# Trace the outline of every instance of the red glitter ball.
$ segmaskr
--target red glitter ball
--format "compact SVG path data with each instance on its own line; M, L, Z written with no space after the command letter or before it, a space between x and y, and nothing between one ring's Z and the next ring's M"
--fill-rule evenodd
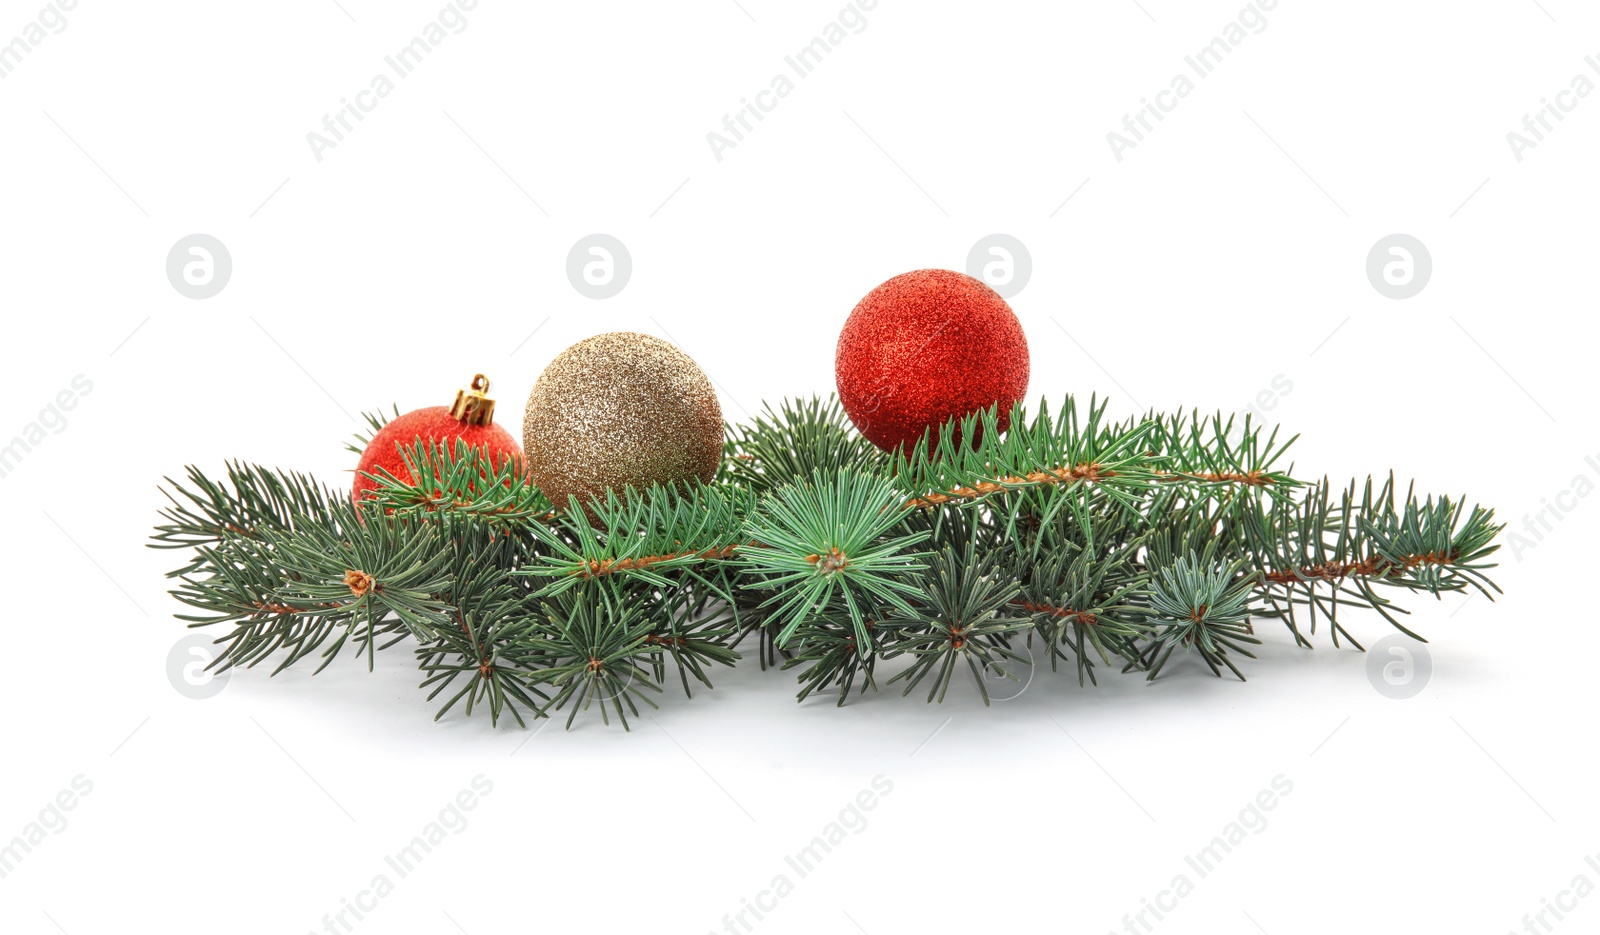
M460 421L452 415L449 407L437 406L412 411L396 418L380 429L365 449L359 462L351 499L358 501L379 484L363 474L384 471L403 481L409 482L413 479L401 453L401 447L411 448L419 438L436 443L444 440L453 447L456 439L464 439L470 446L485 451L497 469L506 457L522 461L522 446L512 435L496 424L474 425Z
M999 404L999 429L1008 428L1011 407L1027 393L1030 354L1021 324L1006 302L983 282L955 271L928 269L906 273L882 283L859 302L845 324L837 346L836 377L841 404L859 431L880 448L892 451L949 419Z

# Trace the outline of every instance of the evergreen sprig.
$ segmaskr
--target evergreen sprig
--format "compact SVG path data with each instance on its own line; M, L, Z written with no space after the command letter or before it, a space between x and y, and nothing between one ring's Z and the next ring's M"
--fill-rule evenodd
M473 448L463 439L457 438L453 446L443 441L435 442L419 439L399 447L408 479L398 479L384 470L362 475L377 483L369 495L388 513L453 513L511 524L525 524L553 516L551 503L528 480L519 459L503 458L497 463L473 456Z
M911 655L913 664L889 680L906 682L903 694L909 694L925 679L931 679L928 700L943 700L957 666L964 663L976 682L985 704L989 704L987 678L1018 678L1014 670L1026 665L1027 657L1011 649L1007 637L1030 626L1028 618L1013 612L1012 605L1021 592L1018 582L1004 572L1001 550L979 550L974 532L967 530L958 543L943 542L931 558L918 604L910 614L892 615L882 623L887 632L885 656Z
M659 588L673 587L671 573L728 559L744 540L744 522L755 502L754 494L736 487L695 485L677 490L656 486L642 492L629 486L620 493L610 490L605 500L592 502L587 513L576 498L549 524L530 525L530 535L548 550L516 574L555 579L541 588L541 595L554 595L592 579L618 575ZM691 572L706 586L712 586L704 576Z
M907 598L918 590L907 578L919 572L919 558L909 550L926 536L919 533L891 535L900 520L901 498L883 478L841 470L829 477L819 471L808 481L789 484L766 496L745 527L754 544L742 552L741 564L755 579L755 586L775 592L761 606L776 606L771 615L782 647L809 617L837 599L845 604L858 641L867 643L866 614L873 606L886 605L906 613L914 612Z
M374 666L378 650L409 645L437 716L486 710L493 722L595 712L626 727L675 680L687 696L752 640L761 664L796 673L799 699L831 690L839 702L878 686L879 666L890 666L888 681L942 701L964 670L987 703L990 686L1023 676L1036 650L1089 685L1109 666L1155 679L1192 654L1212 673L1243 677L1258 619L1280 618L1297 644L1309 647L1323 618L1334 644L1360 646L1347 626L1350 608L1370 610L1405 634L1396 600L1410 593L1499 592L1488 576L1499 530L1491 510L1369 479L1342 487L1298 481L1284 466L1292 439L1219 415L1149 413L1118 422L1099 399L1082 408L1070 397L1056 409L1014 407L1005 433L994 408L948 422L891 457L854 432L836 399L787 400L729 432L724 463L713 483L610 492L602 501L551 504L513 460L497 463L465 444L400 445L407 476L375 475L376 487L361 503L304 475L233 463L217 481L195 468L168 487L151 546L189 551L171 593L189 609L178 619L219 632L216 668L270 664L274 672L316 656L319 670L352 645ZM366 418L373 433L387 422L381 412Z
M746 426L730 426L721 477L726 482L761 495L788 484L808 481L814 474L833 475L841 471L887 475L892 459L849 426L838 399L814 397L803 400L784 399L775 413L769 405Z

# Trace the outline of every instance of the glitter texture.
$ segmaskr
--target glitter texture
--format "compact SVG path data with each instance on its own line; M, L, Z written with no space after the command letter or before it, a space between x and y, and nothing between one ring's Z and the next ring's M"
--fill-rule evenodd
M412 478L405 465L399 446L412 447L419 438L435 442L446 441L453 448L456 439L464 439L471 446L485 451L497 469L505 458L520 458L523 452L514 437L503 428L493 423L483 426L466 424L452 416L449 407L437 406L412 411L396 418L380 429L365 449L359 462L351 498L358 500L369 491L377 487L377 482L362 476L362 472L377 473L381 468L402 481L410 482Z
M642 489L654 483L669 485L697 478L709 483L721 462L724 444L722 412L710 381L693 360L673 345L645 333L613 332L589 338L566 349L541 374L528 400L524 424L524 442L533 481L557 506L566 507L570 494L583 502L627 485Z
M836 380L842 405L859 432L881 448L892 451L945 421L999 403L999 429L1007 429L1011 407L1026 394L1029 376L1029 352L1021 323L1004 300L981 281L954 271L931 269L906 273L884 282L861 300L846 321L836 349Z

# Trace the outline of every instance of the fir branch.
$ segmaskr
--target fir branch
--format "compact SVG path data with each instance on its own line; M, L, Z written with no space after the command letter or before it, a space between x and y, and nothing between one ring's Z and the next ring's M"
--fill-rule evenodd
M652 657L658 650L648 642L654 627L639 604L627 600L614 586L565 593L547 607L544 632L527 641L522 651L544 657L536 676L555 692L540 714L572 705L566 724L569 728L579 713L597 705L605 724L613 712L628 730L628 715L639 716L638 701L658 707L644 691L661 692L660 686L651 678Z
M1499 548L1492 541L1503 527L1493 522L1493 512L1476 506L1467 514L1463 505L1446 498L1419 501L1411 490L1399 504L1392 475L1377 489L1369 477L1358 498L1354 481L1335 498L1326 479L1310 489L1300 501L1280 501L1260 508L1235 523L1243 557L1254 565L1254 579L1268 607L1258 613L1281 618L1301 645L1310 645L1296 625L1296 606L1304 606L1311 615L1310 632L1315 633L1318 615L1327 617L1336 646L1342 638L1361 646L1339 621L1340 606L1373 609L1396 629L1418 640L1423 638L1399 622L1395 614L1408 613L1375 590L1378 586L1438 594L1473 587L1488 596L1499 589L1484 574L1495 565L1482 561Z
M825 400L817 396L802 400L783 399L776 414L768 405L749 425L728 426L727 453L719 480L762 495L785 485L807 481L815 474L834 475L843 470L862 473L886 474L890 466L888 457L851 427L836 396L831 395Z
M391 404L392 414L387 414L381 409L371 412L365 412L361 414L368 427L364 430L359 430L351 435L354 441L348 441L343 445L344 449L358 456L363 455L377 433L392 420L401 416L397 404Z
M798 679L801 686L796 699L802 701L812 693L837 687L836 706L843 706L859 676L862 694L869 688L876 690L875 666L882 649L877 620L869 616L863 622L862 628L868 637L865 643L859 641L858 632L846 609L841 606L837 611L817 615L799 626L790 643L791 654L783 666L785 670L799 668Z
M436 721L460 703L468 716L477 707L487 705L493 725L506 712L525 727L522 711L527 710L537 717L544 717L543 704L551 697L539 688L538 670L546 663L545 656L528 646L537 629L530 595L522 589L506 585L498 574L496 564L482 559L453 578L450 622L436 629L433 637L415 650L424 678L420 687L430 690L430 702L461 682L435 714Z
M409 640L438 715L487 709L492 722L570 708L566 724L595 706L627 723L669 680L709 687L712 668L737 663L742 639L754 636L760 663L796 673L800 698L835 689L838 701L875 687L878 661L904 656L910 663L891 677L940 701L963 664L988 700L986 675L1010 674L1023 659L1015 640L1047 646L1053 669L1070 657L1082 684L1113 661L1156 678L1176 652L1196 651L1214 674L1233 673L1255 643L1252 617L1280 617L1299 645L1311 645L1296 616L1327 617L1335 646L1352 639L1340 610L1371 609L1402 631L1395 595L1498 589L1488 577L1500 530L1490 510L1383 484L1302 484L1280 466L1290 443L1251 424L1191 413L1112 421L1098 401L1081 412L1069 397L1055 418L1043 407L1030 421L1019 406L1002 434L994 409L946 424L917 448L886 457L850 429L835 400L790 402L731 432L727 463L712 485L616 491L601 502L555 510L514 463L500 464L466 446L416 444L404 452L411 481L381 475L374 495L361 503L301 475L232 463L220 482L194 468L170 489L151 546L192 549L173 590L191 626L219 628L218 669L277 660L274 672L320 653L319 670L352 644L374 665L375 652Z
M1255 658L1243 645L1261 643L1251 634L1249 601L1254 583L1247 577L1238 574L1239 568L1216 562L1214 541L1198 554L1192 552L1159 569L1151 583L1149 598L1156 633L1142 651L1141 662L1151 680L1155 679L1174 651L1180 648L1196 650L1215 675L1225 666L1241 680L1245 678L1229 656L1229 651Z
M324 525L332 521L328 504L342 498L339 493L303 474L273 470L229 461L226 482L213 481L192 465L186 469L188 486L164 477L171 490L161 490L170 505L158 513L167 522L157 525L149 547L161 549L197 548L242 538L259 538L267 531ZM203 566L198 559L168 574L178 578Z
M883 603L909 614L913 610L906 597L918 592L905 578L921 571L918 557L907 551L926 536L920 533L889 537L899 518L899 495L881 478L841 470L833 475L814 474L809 482L788 485L765 497L746 525L746 534L756 542L739 553L742 566L756 577L756 585L775 592L762 606L776 606L771 615L779 630L777 641L782 647L808 617L827 605L836 592L844 600L859 644L867 644L864 609Z
M362 474L378 484L367 494L387 511L398 513L458 514L504 524L517 524L535 520L545 521L554 515L552 505L529 480L520 458L492 458L458 437L453 446L444 441L433 442L421 438L399 448L409 480L398 479L384 470Z
M884 622L886 659L906 653L914 658L911 666L892 677L889 682L906 681L903 694L908 694L924 680L931 678L928 701L943 700L956 667L964 662L975 680L985 705L990 704L986 674L1016 680L1008 664L1025 665L1028 658L1009 648L1006 637L1030 627L1028 618L1006 615L1020 593L1020 585L1002 572L1002 555L992 551L980 557L975 536L968 533L961 544L945 543L931 557L923 595L914 614L892 616Z
M697 565L728 560L744 541L744 517L754 508L755 494L737 488L696 484L684 490L657 485L643 492L630 488L609 492L605 501L591 501L588 513L573 497L570 506L555 517L552 526L534 525L528 533L547 550L516 574L555 579L541 588L542 595L556 595L586 580L622 575L659 587L671 587L670 573Z
M1187 415L1180 413L1165 415L1151 411L1145 419L1153 452L1159 453L1164 459L1163 479L1169 482L1194 481L1211 484L1282 488L1300 486L1288 472L1274 469L1298 436L1279 442L1276 426L1264 440L1260 429L1248 414L1238 421L1238 432L1235 440L1236 417L1231 416L1224 422L1221 413L1202 418L1196 409Z
M708 674L708 665L732 666L742 657L730 647L742 631L735 608L723 599L720 589L689 586L650 593L646 613L656 623L645 639L645 645L655 650L652 660L653 678L659 684L665 684L668 661L675 667L686 697L692 697L690 678L708 688L713 687Z
M1030 423L1020 402L1012 410L1010 428L1001 434L995 407L947 422L924 436L924 443L896 452L893 475L896 485L907 494L906 507L931 508L954 502L975 503L1005 491L1044 487L1101 486L1110 497L1132 508L1135 496L1157 481L1163 461L1149 450L1150 424L1115 425L1105 422L1106 403L1091 401L1087 416L1080 420L1075 401L1069 396L1058 419L1052 417L1045 403Z
M1120 510L1096 521L1079 498L1040 523L1040 527L1017 547L1017 560L1026 563L1019 596L1011 602L1014 610L1026 614L1049 652L1052 670L1071 653L1080 682L1097 683L1096 660L1108 664L1116 656L1125 664L1139 662L1138 639L1149 636L1146 594L1150 575L1140 560L1145 536L1132 534L1128 513Z

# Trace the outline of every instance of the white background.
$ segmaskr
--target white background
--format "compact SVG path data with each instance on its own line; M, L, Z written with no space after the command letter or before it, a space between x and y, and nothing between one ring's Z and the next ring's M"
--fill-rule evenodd
M4 498L5 700L0 842L20 833L80 774L93 789L0 883L6 932L114 933L138 919L165 932L316 932L480 773L494 786L453 834L353 928L354 932L715 931L785 871L795 886L754 929L764 932L1112 931L1185 872L1195 884L1155 932L1508 932L1571 886L1600 847L1591 753L1597 498L1566 495L1600 451L1592 405L1597 98L1585 100L1519 163L1505 138L1600 53L1600 14L1573 0L1464 5L1286 1L1120 163L1105 137L1240 13L1239 2L981 3L886 0L736 148L715 159L705 137L838 15L838 1L540 4L487 0L320 163L305 138L439 13L437 0L131 4L85 0L0 83L4 340L0 442L23 430L80 373L94 388L0 484ZM569 343L611 329L669 336L712 375L730 421L784 396L831 391L835 338L854 302L889 275L933 265L960 269L977 238L998 231L1029 245L1035 274L1013 303L1032 345L1032 398L1110 393L1114 409L1242 409L1280 375L1293 386L1270 413L1293 432L1300 476L1384 474L1491 505L1516 529L1548 501L1573 507L1536 547L1501 551L1503 599L1412 600L1413 625L1431 638L1432 679L1414 699L1394 701L1374 690L1361 652L1296 649L1275 623L1246 683L1214 679L1192 658L1154 682L1111 674L1097 690L1044 672L1021 697L985 710L964 683L942 707L887 691L837 710L826 697L795 705L792 677L743 665L688 702L672 694L629 734L591 718L530 732L455 715L435 724L406 655L325 671L239 672L209 700L185 698L165 674L180 627L163 576L177 557L145 548L164 476L234 458L309 471L343 485L355 460L340 448L364 409L442 405L474 371L490 374L510 428L542 367ZM633 254L633 279L615 299L587 300L565 278L568 248L594 231L619 237ZM197 231L221 238L233 255L232 281L213 299L183 298L164 275L172 244ZM1397 231L1429 246L1434 277L1415 299L1384 299L1363 271L1369 247ZM880 774L893 785L867 821L803 880L784 865ZM1185 864L1280 774L1294 785L1260 828L1202 880ZM41 4L3 0L0 43L20 35ZM1600 899L1583 898L1553 931L1600 927ZM1378 618L1351 619L1364 641L1388 632Z

